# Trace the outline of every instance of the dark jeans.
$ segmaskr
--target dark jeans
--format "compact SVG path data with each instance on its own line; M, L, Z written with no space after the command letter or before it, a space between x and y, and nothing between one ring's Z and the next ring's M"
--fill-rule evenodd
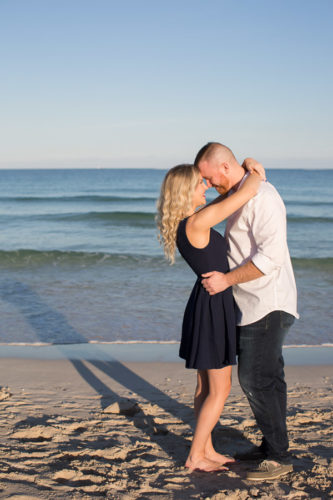
M246 395L258 425L263 435L262 447L269 458L283 460L288 457L288 440L286 422L287 390L284 373L284 362L282 354L282 347L285 336L295 319L292 315L282 311L274 311L255 323L237 328L238 358L238 374L241 387Z

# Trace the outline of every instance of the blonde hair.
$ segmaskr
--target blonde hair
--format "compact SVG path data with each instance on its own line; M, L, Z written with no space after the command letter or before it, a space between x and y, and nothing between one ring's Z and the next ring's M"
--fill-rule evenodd
M187 216L192 207L192 201L194 192L200 177L200 172L197 166L189 164L183 164L174 167L168 171L164 179L161 187L160 196L157 202L157 211L156 221L159 232L158 237L160 243L163 247L166 258L173 264L175 260L176 234L178 227L180 221Z

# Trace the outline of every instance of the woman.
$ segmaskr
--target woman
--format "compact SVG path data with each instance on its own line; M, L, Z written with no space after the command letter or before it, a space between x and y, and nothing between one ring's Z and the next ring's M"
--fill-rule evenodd
M166 257L173 263L175 259L175 251L176 245L185 260L197 275L197 279L186 307L184 315L180 348L180 357L186 360L186 368L197 368L197 384L194 400L194 405L197 423L190 451L185 466L192 470L214 471L224 469L223 464L234 460L216 452L212 443L211 433L220 416L231 387L231 379L232 365L236 364L236 331L234 307L231 288L212 296L201 285L202 274L214 270L228 273L227 244L223 236L212 228L240 208L257 193L261 180L257 173L252 173L235 193L224 199L219 196L213 203L196 211L200 207L206 204L205 193L207 188L198 168L193 165L180 165L171 169L166 175L162 184L158 207L157 224L160 232L159 237L163 245Z

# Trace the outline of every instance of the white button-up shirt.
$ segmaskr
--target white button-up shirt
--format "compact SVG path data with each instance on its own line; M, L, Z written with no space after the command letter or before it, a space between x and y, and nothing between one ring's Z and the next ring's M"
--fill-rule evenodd
M246 325L258 321L272 311L281 310L298 317L297 308L297 296L296 285L287 243L286 218L286 211L284 203L274 186L267 182L262 182L257 195L248 202L240 209L228 218L226 229L226 235L229 245L228 259L231 270L244 264L250 260L265 275L260 278L233 286L233 294L239 310L237 321L237 325ZM246 175L241 183L245 181Z

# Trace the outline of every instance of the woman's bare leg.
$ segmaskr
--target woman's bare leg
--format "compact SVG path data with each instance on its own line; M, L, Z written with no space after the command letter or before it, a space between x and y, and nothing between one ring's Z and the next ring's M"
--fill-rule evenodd
M225 464L235 462L234 457L226 456L217 452L214 448L212 441L212 432L207 441L205 449L205 454L206 458L208 458L221 464ZM221 389L223 392L223 399L224 397L223 406L221 412L222 413L224 406L225 402L228 397L230 392L232 379L231 378L232 372L232 368L233 367L229 366L225 374L225 381Z
M207 370L198 370L197 375L197 385L195 390L194 399L194 409L196 420L197 420L202 406L209 392L209 383L208 379ZM203 470L210 471L221 470L221 464L213 461L209 459L204 458L195 468Z
M196 419L198 419L199 413L203 403L207 396L209 392L209 384L208 379L207 370L198 370L197 373L197 384L194 396L194 410Z
M198 419L201 407L209 392L209 384L207 370L198 370L197 375L197 384L194 397L194 408L196 419ZM222 465L226 463L230 463L235 461L234 459L221 454L215 451L212 441L212 433L210 433L209 437L206 444L205 451L205 457L209 459ZM227 391L226 398L227 398L230 391L231 390ZM231 384L231 377L230 379L230 386Z
M189 455L185 465L192 469L199 468L203 470L215 470L211 468L216 466L216 462L220 464L230 461L228 458L218 453L214 450L211 438L211 433L221 414L226 400L229 394L231 385L231 365L226 368L203 371L198 371L198 379L195 397L195 410L197 417L197 423Z

